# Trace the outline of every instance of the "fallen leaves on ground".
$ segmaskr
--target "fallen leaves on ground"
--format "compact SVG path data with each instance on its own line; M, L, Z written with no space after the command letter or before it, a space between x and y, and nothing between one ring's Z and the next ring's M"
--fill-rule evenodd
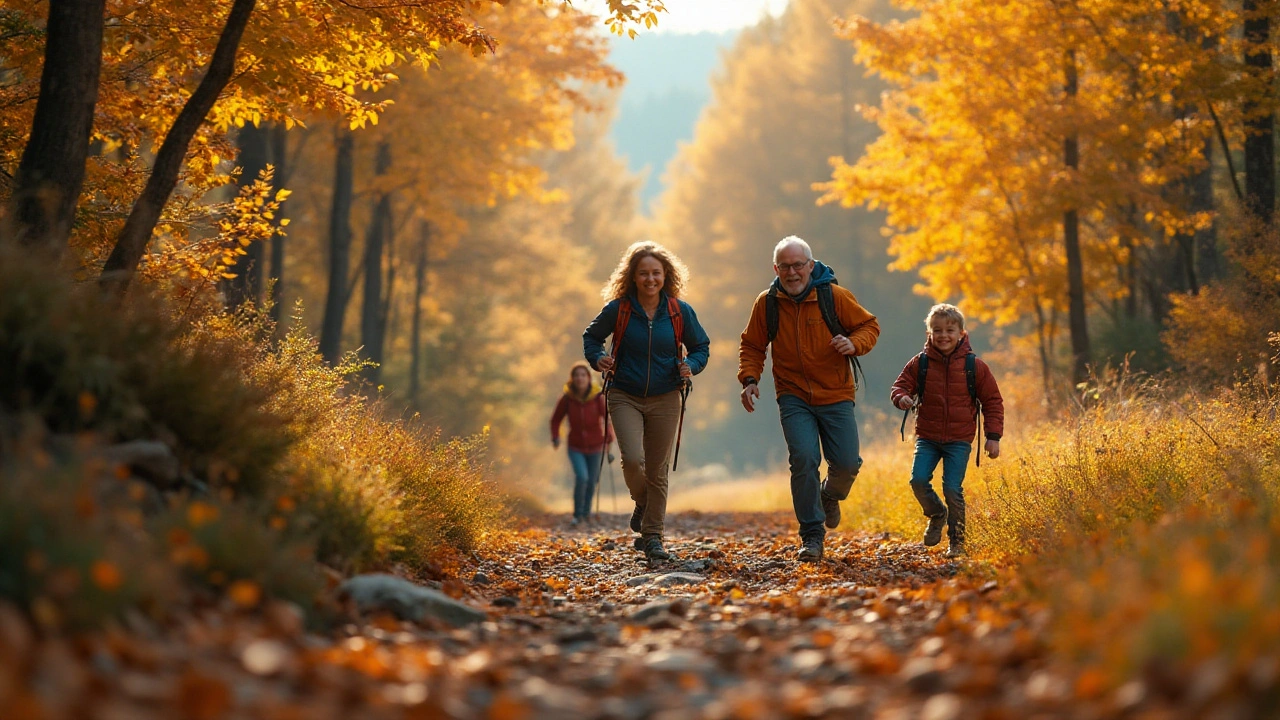
M794 521L786 514L687 514L671 516L666 530L673 561L649 565L634 548L623 516L606 516L592 525L572 527L561 517L546 517L501 537L476 556L448 558L433 566L435 587L489 613L489 621L463 629L403 622L384 615L356 618L329 634L308 633L298 608L241 594L218 606L196 609L163 629L132 613L112 630L84 636L41 638L12 607L0 606L0 714L14 720L29 718L362 718L367 717L532 719L577 717L630 719L875 717L932 719L1114 716L1140 708L1158 718L1198 712L1132 684L1108 693L1100 678L1054 665L1045 646L1045 612L1017 601L999 582L943 559L940 551L878 535L830 533L823 563L798 563Z

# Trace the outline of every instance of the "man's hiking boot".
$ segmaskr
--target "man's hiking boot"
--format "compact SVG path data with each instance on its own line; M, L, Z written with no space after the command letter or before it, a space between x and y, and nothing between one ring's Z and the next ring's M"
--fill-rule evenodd
M963 543L951 543L945 554L945 558L962 558L967 554Z
M641 523L645 510L645 505L636 504L636 505L630 520L630 527L633 532L641 532L642 527Z
M813 539L804 540L801 548L798 554L798 559L802 562L817 562L822 559L824 550L822 539L813 538Z
M825 516L825 524L827 528L834 529L840 525L841 519L841 510L838 500L828 495L824 492L821 496L821 503Z
M663 561L671 559L671 555L664 549L661 536L655 535L650 535L642 538L641 542L643 551L647 559L651 561Z
M938 545L941 541L942 533L946 525L946 514L930 517L924 534L923 545L930 547Z

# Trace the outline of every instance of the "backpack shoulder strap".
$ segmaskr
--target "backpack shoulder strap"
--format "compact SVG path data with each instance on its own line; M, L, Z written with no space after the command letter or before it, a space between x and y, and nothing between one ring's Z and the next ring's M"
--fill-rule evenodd
M968 392L976 410L979 406L977 395L976 366L976 355L971 352L966 354L965 361L965 372Z
M970 351L965 358L965 370L968 392L972 402L974 411L974 417L977 423L975 442L979 446L975 455L975 466L980 467L980 462L982 451L981 444L984 434L982 410L982 406L977 394L976 367L976 355Z
M839 320L835 305L831 284L824 283L816 288L818 305L824 321L833 336L844 335L846 331Z
M621 346L621 339L624 334L632 313L632 306L629 297L622 297L619 302L618 313L615 323L610 350L610 356L616 360Z
M777 287L771 284L767 293L765 301L765 310L768 340L771 344L778 334L779 324L779 314L777 294Z
M927 352L922 351L918 356L917 373L917 389L916 394L917 398L923 398L925 389L925 384L927 375L928 363L929 363Z
M683 344L684 330L683 318L679 300L674 297L668 296L667 309L673 327L678 356L683 357L681 350Z

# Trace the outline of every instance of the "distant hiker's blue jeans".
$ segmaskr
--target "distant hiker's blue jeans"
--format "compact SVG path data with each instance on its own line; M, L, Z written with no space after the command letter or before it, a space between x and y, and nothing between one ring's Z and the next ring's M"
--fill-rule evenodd
M798 397L784 394L778 398L782 427L788 447L793 505L800 528L800 537L804 539L825 538L824 515L821 499L824 494L837 500L845 500L862 465L853 400L818 406L810 405ZM821 482L820 465L824 456L828 464L828 476L825 483Z
M965 503L962 485L973 446L966 441L940 442L917 438L911 477L911 487L926 517L947 517L948 536L951 543L963 543L965 527ZM945 507L932 487L931 480L939 462L943 465L942 480L943 496L946 502Z
M599 478L601 453L583 453L569 448L568 453L575 477L574 488L574 518L586 519L591 514L591 506L596 486Z

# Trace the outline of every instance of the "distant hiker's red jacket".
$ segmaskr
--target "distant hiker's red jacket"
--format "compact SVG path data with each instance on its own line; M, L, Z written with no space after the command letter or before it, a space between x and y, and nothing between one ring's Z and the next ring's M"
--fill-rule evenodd
M557 404L550 422L551 436L553 440L559 440L561 424L567 415L569 422L569 431L567 437L567 444L570 449L584 453L598 453L603 450L605 443L604 417L607 412L605 398L598 387L593 385L585 401L573 396L567 383L564 392ZM608 441L612 442L614 438L613 428L609 427Z
M965 370L965 357L972 349L966 334L948 356L944 356L928 341L924 350L928 357L924 394L917 410L916 425L916 437L937 442L974 441L977 427L973 403L969 394ZM999 440L1003 433L1003 401L996 381L988 365L980 358L975 358L975 375L978 400L982 403L985 438ZM917 391L919 355L908 362L892 386L891 400L896 408L902 397L914 397Z

